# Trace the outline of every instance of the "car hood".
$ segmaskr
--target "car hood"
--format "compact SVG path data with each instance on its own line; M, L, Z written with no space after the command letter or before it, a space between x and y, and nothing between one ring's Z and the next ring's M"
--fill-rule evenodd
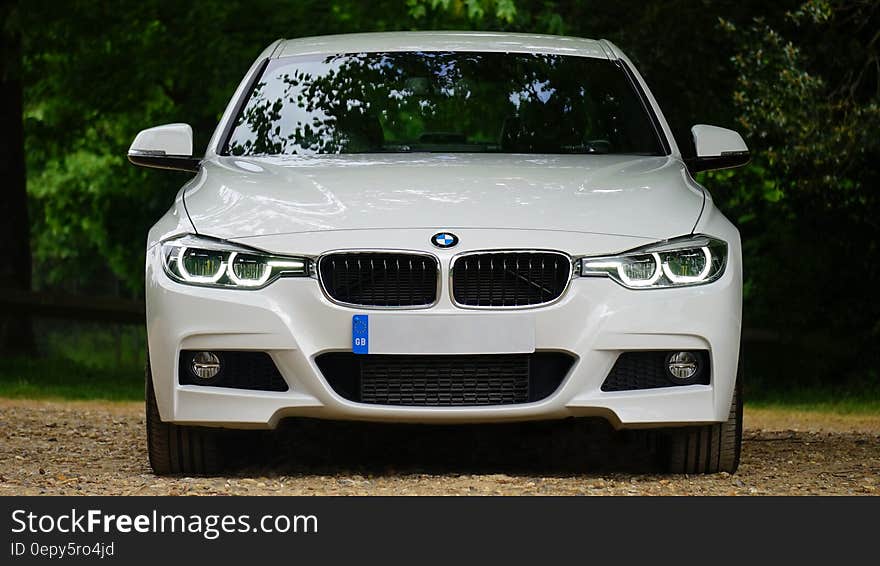
M277 158L218 157L205 161L200 172L184 191L185 207L198 233L229 239L278 234L340 230L423 228L449 229L482 228L565 231L601 234L612 234L661 239L689 233L699 218L705 198L701 189L690 180L681 161L672 157L602 155L357 154Z

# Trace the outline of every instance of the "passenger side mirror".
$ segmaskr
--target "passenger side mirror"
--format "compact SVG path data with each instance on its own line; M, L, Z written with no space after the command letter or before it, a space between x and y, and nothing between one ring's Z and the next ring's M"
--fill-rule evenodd
M188 124L178 123L159 126L143 130L137 134L128 151L128 159L134 165L143 167L198 172L201 159L192 156L193 140L192 128Z
M692 127L691 131L697 156L686 160L687 166L692 174L702 171L737 167L747 164L750 160L749 150L740 134L735 131L715 126L699 124Z

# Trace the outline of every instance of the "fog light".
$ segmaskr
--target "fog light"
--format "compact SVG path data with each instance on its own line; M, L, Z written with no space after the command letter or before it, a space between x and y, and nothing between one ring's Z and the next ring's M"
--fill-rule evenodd
M700 369L700 362L698 357L692 352L683 351L681 352L675 352L670 354L667 359L667 369L668 373L674 380L681 381L686 381L695 377Z
M221 363L219 357L215 354L211 352L198 352L193 355L191 366L192 374L199 379L208 380L212 379L219 374L221 367Z

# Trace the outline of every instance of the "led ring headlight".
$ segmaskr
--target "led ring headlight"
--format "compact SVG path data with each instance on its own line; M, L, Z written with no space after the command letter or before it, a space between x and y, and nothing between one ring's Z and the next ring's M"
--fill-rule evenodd
M724 241L703 235L681 237L639 248L613 256L587 257L579 259L580 275L586 277L609 277L625 287L633 289L646 289L667 288L705 284L716 280L722 276L726 266L728 247Z
M631 277L630 273L627 273L626 267L631 267L632 264L627 265L623 262L617 262L617 268L618 276L625 285L635 287L646 287L654 284L658 281L662 274L660 257L655 252L640 260L636 260L643 265L647 262L649 257L653 262L653 274L646 278L639 279Z
M704 257L704 265L701 271L695 276L675 274L669 266L669 262L665 261L662 264L663 273L673 284L680 284L699 283L704 281L712 267L712 257L708 247L703 247L699 249Z
M213 284L220 280L225 271L225 262L221 259L218 267L216 271L213 275L207 275L191 274L186 265L188 257L186 253L190 252L194 255L204 251L183 246L180 250L178 256L177 265L179 273L186 282L193 283Z
M229 279L237 285L251 287L257 287L266 283L271 275L271 269L266 261L260 263L259 259L249 261L250 265L244 268L255 266L261 266L259 276L249 278L240 276L236 271L237 266L236 262L239 258L240 252L232 252L229 257L228 272Z
M309 275L309 258L271 255L261 251L219 240L189 235L166 241L162 245L162 262L165 273L174 280L180 283L202 286L245 289L255 289L264 287L279 277L304 277Z

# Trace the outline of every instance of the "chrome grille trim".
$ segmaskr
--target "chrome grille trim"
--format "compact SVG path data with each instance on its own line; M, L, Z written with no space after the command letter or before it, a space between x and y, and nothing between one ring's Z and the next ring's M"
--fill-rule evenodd
M527 249L485 249L465 252L455 255L450 262L448 280L450 301L457 307L464 309L487 310L506 310L539 308L554 304L564 298L574 276L574 261L571 256L563 252L555 250ZM533 254L546 254L559 256L568 268L567 276L563 287L557 295L551 299L546 301L528 304L506 305L474 305L461 303L456 300L454 275L455 271L455 265L459 260L476 255L485 255L487 254L497 255L506 254L514 255ZM529 284L538 284L534 282L528 281ZM523 278L519 274L517 277Z

